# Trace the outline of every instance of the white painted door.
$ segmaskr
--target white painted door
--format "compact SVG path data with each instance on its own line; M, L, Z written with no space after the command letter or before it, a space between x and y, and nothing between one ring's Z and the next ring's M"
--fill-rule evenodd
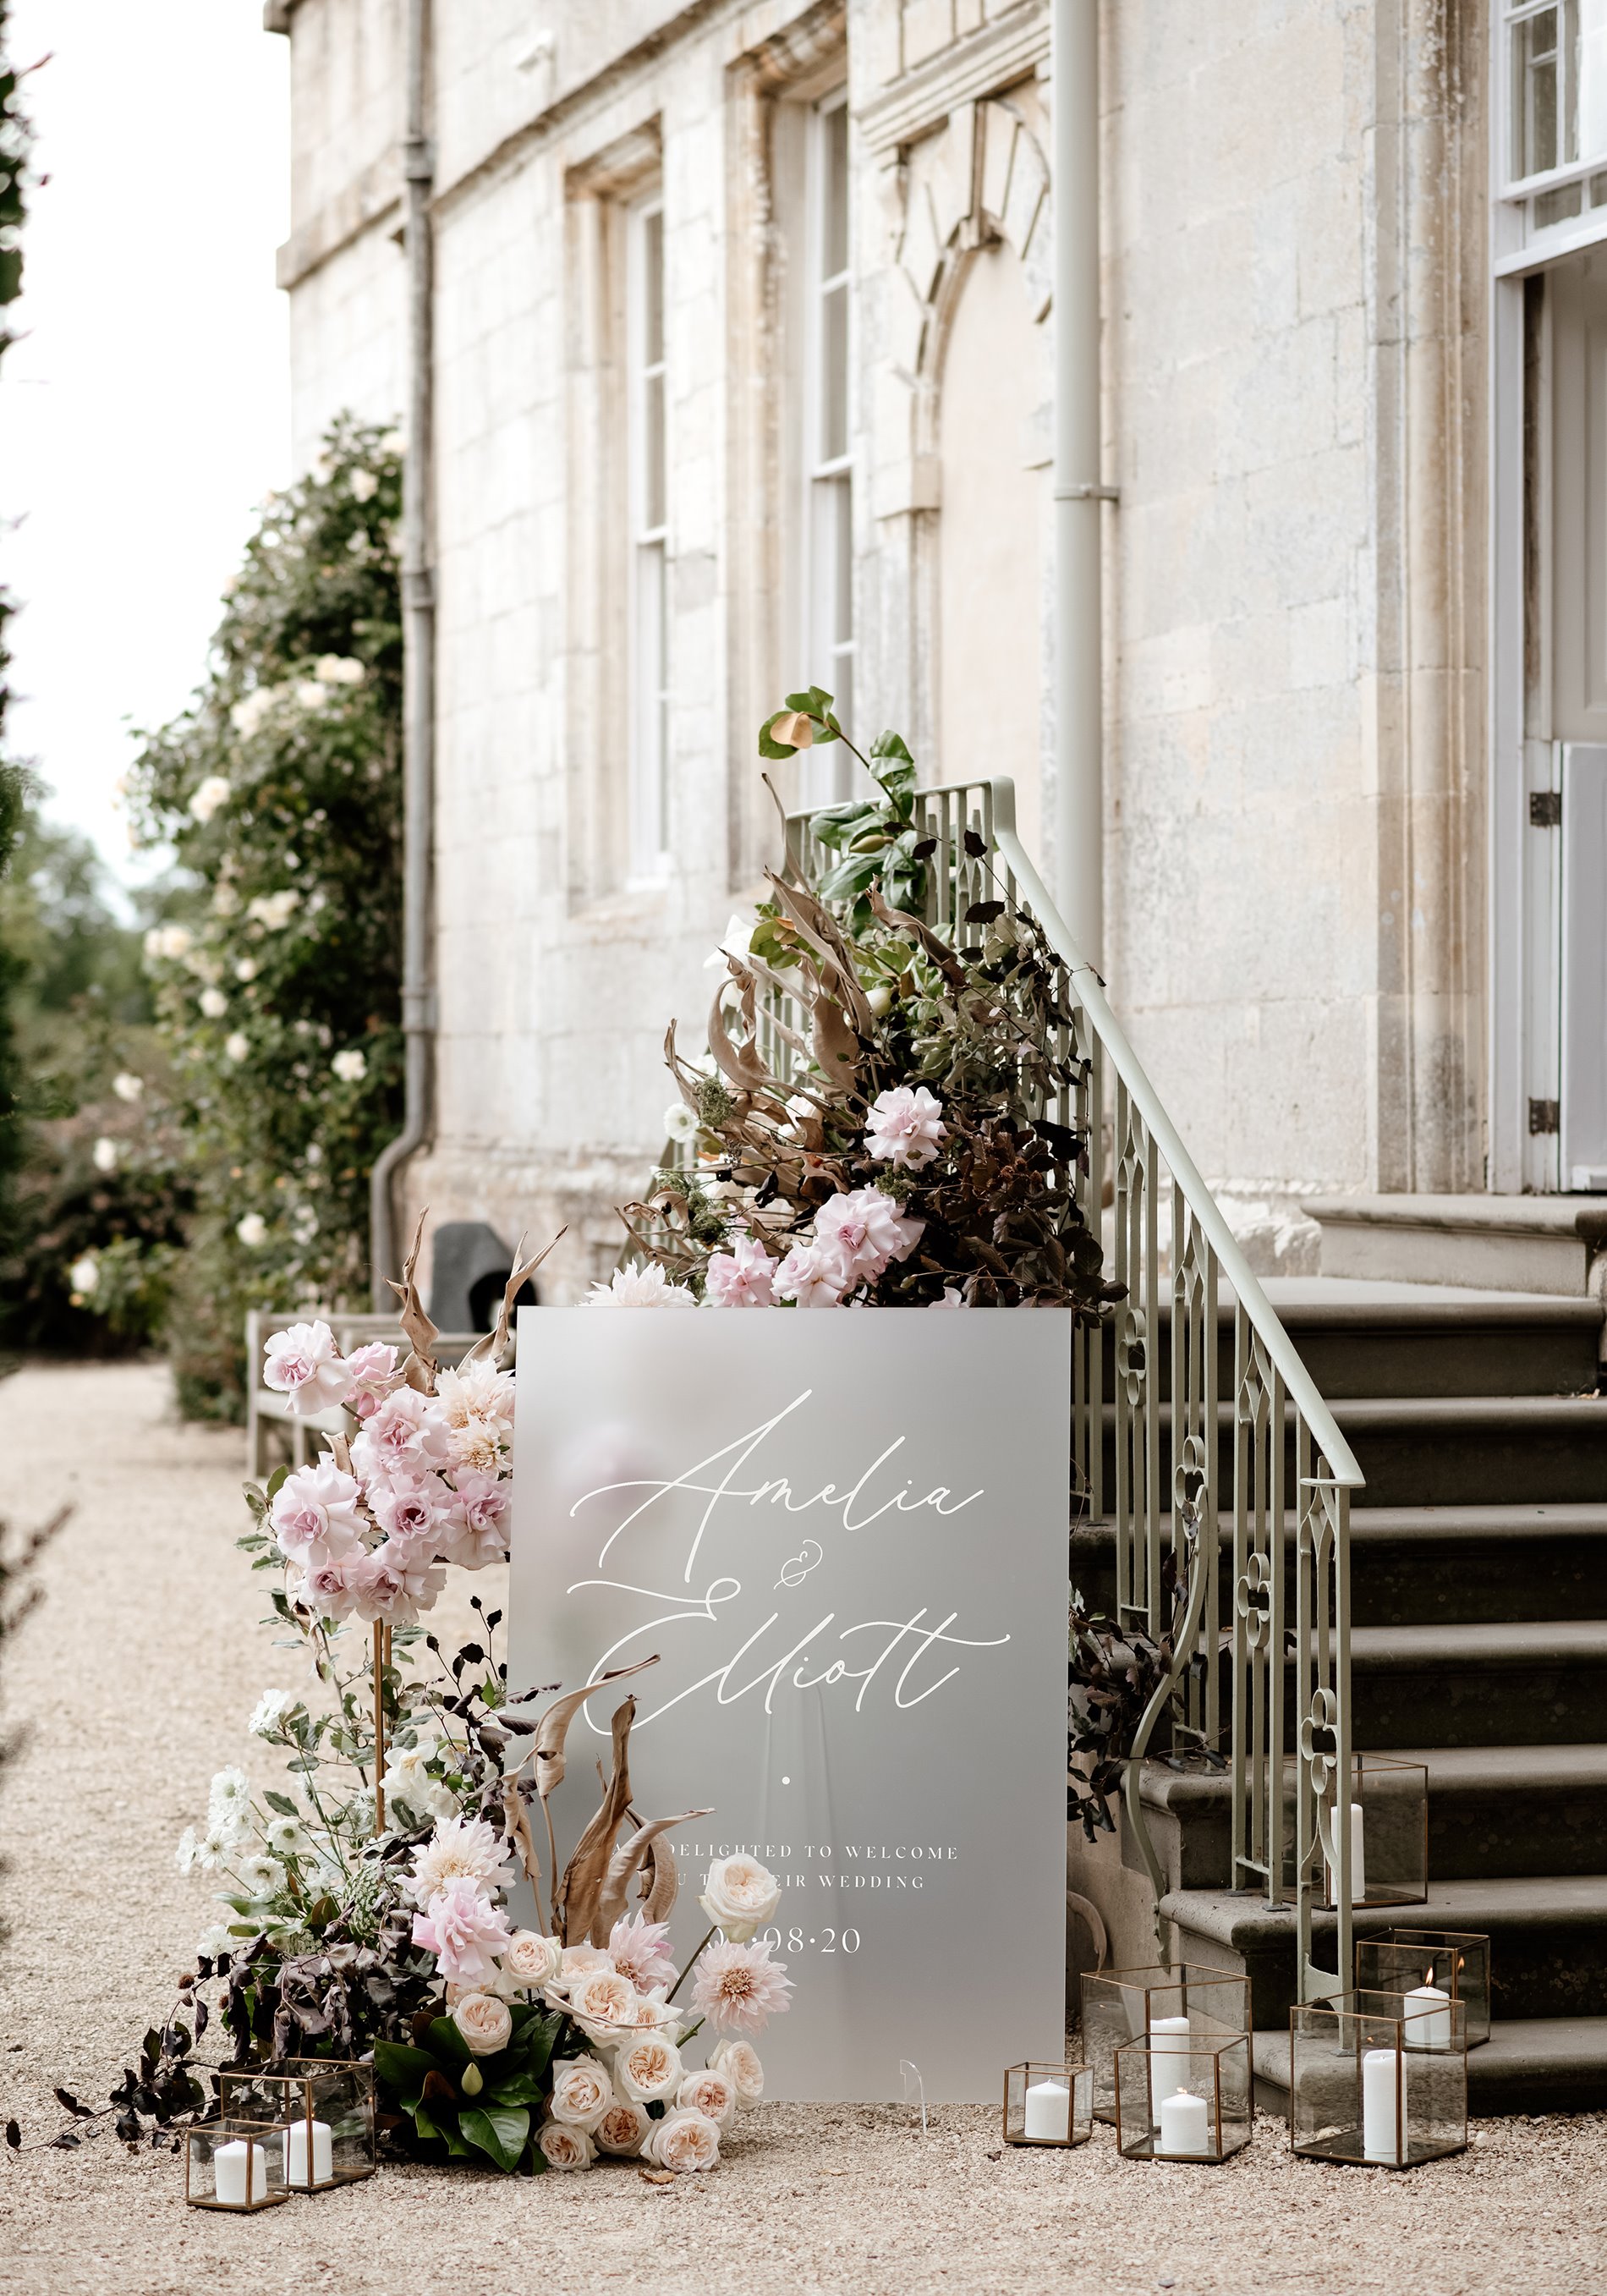
M1536 858L1537 873L1550 878L1556 923L1556 1088L1554 1104L1541 1103L1540 1122L1555 1129L1557 1152L1552 1185L1564 1191L1607 1192L1607 249L1596 249L1560 265L1548 274L1552 367L1550 665L1551 791L1531 812L1530 834L1555 851Z

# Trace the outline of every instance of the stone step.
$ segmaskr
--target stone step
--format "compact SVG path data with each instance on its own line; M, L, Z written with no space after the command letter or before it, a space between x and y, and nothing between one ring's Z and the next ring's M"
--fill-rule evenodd
M1607 1742L1380 1749L1401 1762L1423 1764L1428 1773L1428 1874L1432 1882L1484 1879L1521 1879L1539 1874L1560 1877L1607 1873ZM1149 1762L1142 1772L1141 1792L1152 1838L1169 1887L1221 1889L1228 1884L1231 1853L1231 1780L1226 1771L1172 1770L1164 1762ZM1133 1871L1143 1862L1120 1812L1122 1862Z
M1520 1396L1340 1399L1332 1406L1334 1419L1354 1451L1365 1481L1365 1504L1390 1507L1599 1502L1607 1487L1607 1396L1561 1397ZM1219 1487L1226 1505L1234 1488L1234 1406L1222 1402L1218 1414ZM1103 1413L1106 1504L1116 1491L1117 1431L1113 1405ZM1160 1488L1168 1491L1171 1469L1170 1406L1162 1403L1158 1412ZM1293 1413L1288 1414L1284 1469L1292 1490L1294 1470Z
M1595 1299L1319 1278L1269 1279L1264 1288L1325 1400L1343 1398L1579 1393L1596 1387L1603 1313ZM1230 1398L1235 1381L1234 1299L1226 1290L1218 1303L1218 1392ZM1170 1302L1158 1304L1157 1372L1162 1398L1171 1395ZM1117 1329L1113 1322L1104 1332L1105 1394L1111 1394Z
M1590 1287L1593 1257L1607 1244L1607 1199L1573 1195L1527 1196L1401 1194L1317 1198L1301 1207L1322 1230L1321 1263L1323 1276L1479 1287L1502 1291L1581 1295Z
M1351 1513L1352 1620L1357 1626L1534 1621L1607 1610L1607 1505L1561 1504L1410 1508L1354 1507ZM1087 1602L1111 1614L1116 1597L1114 1527L1108 1521L1078 1526L1071 1535L1071 1578ZM1232 1602L1232 1517L1224 1523L1220 1570L1223 1600ZM1292 1602L1294 1517L1286 1516L1289 1599Z
M1556 1743L1579 1744L1607 1740L1607 1620L1565 1620L1511 1624L1379 1627L1355 1629L1351 1638L1354 1742L1358 1749L1385 1749L1408 1744L1428 1747L1535 1746Z
M1426 1902L1412 1907L1357 1908L1352 1920L1357 1936L1399 1925L1487 1934L1491 1939L1492 2008L1498 2019L1607 2017L1607 1874L1434 1881ZM1295 1988L1294 1915L1291 1906L1269 1907L1257 1893L1177 1890L1161 1898L1160 1913L1174 1927L1177 1958L1247 1973L1251 1980L1252 2021L1257 2028L1286 2028ZM1319 1966L1333 1967L1337 1937L1336 1916L1321 1907L1314 1913L1313 1955Z
M1493 2021L1489 2039L1467 2053L1469 2118L1489 2119L1504 2115L1586 2112L1607 2107L1607 2015ZM1257 2103L1262 2109L1287 2118L1291 2039L1286 2027L1257 2032L1252 2038Z

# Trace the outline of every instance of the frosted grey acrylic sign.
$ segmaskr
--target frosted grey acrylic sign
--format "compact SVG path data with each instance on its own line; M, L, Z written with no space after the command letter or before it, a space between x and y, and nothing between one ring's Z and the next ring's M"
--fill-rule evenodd
M1060 2056L1063 2023L1068 1408L1071 1317L1061 1311L689 1312L536 1308L520 1314L510 1658L512 1687L583 1681L657 1652L660 1663L634 1678L633 1804L645 1816L711 1804L717 1815L675 1837L685 1886L673 1922L679 1958L702 1934L694 1886L710 1856L750 1849L783 1879L785 1895L771 1935L798 1990L761 2041L770 2095L801 2099L898 2099L902 2059L919 2065L929 2100L995 2099L1006 2062ZM569 1737L569 1775L556 1803L563 1852L596 1807L596 1769L620 1689L596 1696Z

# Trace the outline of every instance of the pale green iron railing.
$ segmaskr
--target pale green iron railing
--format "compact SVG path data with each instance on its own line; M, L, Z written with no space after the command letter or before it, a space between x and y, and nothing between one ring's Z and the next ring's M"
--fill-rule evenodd
M1125 1291L1111 1318L1109 1385L1103 1333L1080 1332L1074 1349L1073 1455L1087 1521L1110 1523L1114 1538L1119 1622L1156 1636L1176 1628L1173 1666L1142 1720L1127 1776L1127 1814L1159 1900L1166 1886L1141 1800L1140 1767L1157 1727L1169 1715L1172 1742L1225 1759L1232 1798L1231 1888L1260 1888L1270 1905L1295 1904L1301 1999L1342 1988L1351 1964L1350 1824L1334 1818L1349 1797L1352 1745L1349 1635L1349 1501L1364 1480L1352 1453L1142 1068L1092 966L1079 953L1015 832L1013 783L1003 777L920 792L915 804L922 835L937 840L928 867L927 922L947 930L980 898L1029 910L1066 969L1062 1054L1079 1079L1045 1111L1086 1141L1086 1168L1070 1176L1096 1235L1109 1217L1108 1273ZM1339 1976L1315 1967L1311 1915L1326 1860L1334 1872ZM808 813L789 816L789 858L805 879L816 879L837 857L816 840ZM1234 1297L1233 1393L1218 1395L1218 1300L1225 1283ZM1231 1518L1232 1616L1224 1633L1218 1594L1226 1518ZM1180 1620L1163 1585L1163 1557L1176 1555L1186 1591ZM764 1046L781 1074L790 1055L777 1031ZM1162 1335L1169 1321L1168 1379L1162 1381ZM966 853L965 831L981 840L981 857Z

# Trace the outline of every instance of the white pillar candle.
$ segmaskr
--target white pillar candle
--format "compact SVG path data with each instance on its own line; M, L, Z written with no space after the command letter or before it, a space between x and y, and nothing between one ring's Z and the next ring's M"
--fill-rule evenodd
M1423 1984L1410 1990L1405 1997L1405 2042L1407 2046L1424 2048L1449 2047L1451 2041L1450 1995L1431 1983L1427 1973Z
M330 2125L316 2119L311 2124L313 2154L312 2171L309 2177L307 2166L307 2121L300 2117L289 2125L286 2182L300 2187L332 2182L332 2141Z
M1351 1900L1353 1905L1364 1903L1365 1896L1363 1806L1353 1801L1349 1806L1350 1840ZM1328 1893L1331 1899L1337 1896L1338 1882L1332 1863L1324 1853L1324 1864L1327 1874Z
M1160 2136L1155 2150L1158 2154L1196 2158L1211 2151L1207 2100L1180 2088L1176 2093L1162 2099L1160 2108Z
M1070 2136L1070 2092L1066 2083L1052 2078L1031 2083L1026 2090L1023 2132L1028 2140L1065 2142Z
M1188 2017L1180 2015L1152 2016L1149 2022L1152 2095L1158 2098L1186 2087L1192 2072L1192 2049Z
M1399 2121L1398 2087L1398 2054L1393 2049L1366 2050L1362 2058L1362 2089L1364 2156L1367 2161L1398 2164L1399 2149Z
M248 2154L250 2172L250 2202L254 2204L264 2197L267 2189L267 2159L263 2145L234 2139L216 2149L213 2158L216 2200L221 2204L243 2208L248 2203Z

